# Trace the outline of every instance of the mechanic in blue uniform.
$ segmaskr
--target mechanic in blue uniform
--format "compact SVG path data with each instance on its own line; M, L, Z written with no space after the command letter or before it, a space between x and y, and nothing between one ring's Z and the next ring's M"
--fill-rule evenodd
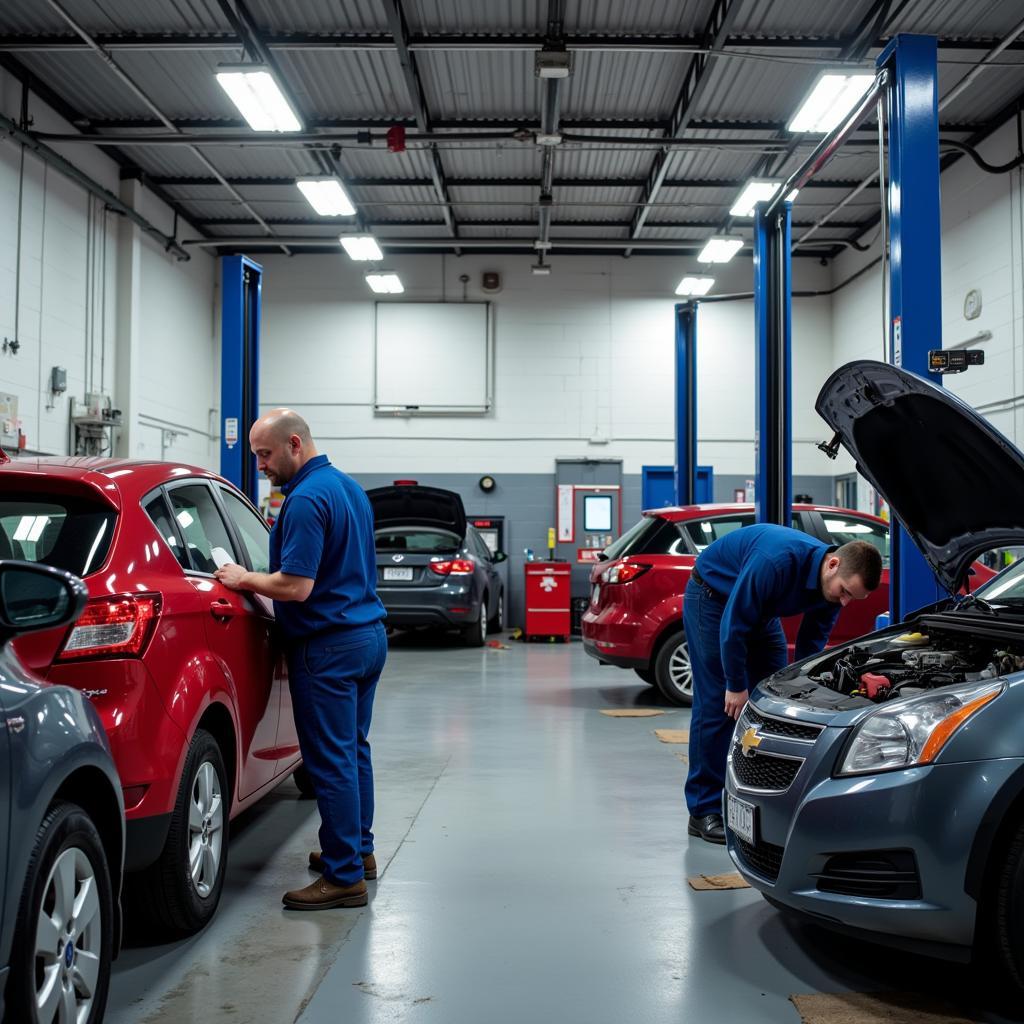
M313 884L284 894L284 906L300 911L367 905L366 879L378 876L373 847L374 787L368 734L375 690L386 659L385 610L377 595L373 512L363 489L316 451L307 423L290 409L275 409L254 423L248 438L259 468L287 496L270 535L270 573L249 572L237 565L225 565L215 574L224 585L273 598L276 618L287 644L289 681L300 750L313 785L321 818L320 851L310 853L309 866L322 874Z
M726 842L721 809L728 750L735 724L754 684L787 665L787 642L779 617L803 614L796 642L797 660L823 650L842 606L865 597L879 586L882 564L879 549L861 540L833 548L798 530L775 525L756 525L732 531L708 546L699 556L684 594L683 619L693 677L693 700L689 745L689 774L684 788L689 814L688 833L716 844Z

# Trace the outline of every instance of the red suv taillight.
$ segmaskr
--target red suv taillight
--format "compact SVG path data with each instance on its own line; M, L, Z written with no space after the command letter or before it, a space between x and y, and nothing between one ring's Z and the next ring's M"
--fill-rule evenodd
M436 574L441 576L456 575L470 575L474 572L475 566L475 561L471 559L454 559L454 560L431 562L429 565L430 570Z
M619 584L632 581L647 571L651 565L626 562L622 562L611 566L602 573L600 579L603 584Z
M146 645L160 611L161 601L159 594L142 594L110 598L101 598L90 600L72 630L57 660L62 661L84 658L139 656Z

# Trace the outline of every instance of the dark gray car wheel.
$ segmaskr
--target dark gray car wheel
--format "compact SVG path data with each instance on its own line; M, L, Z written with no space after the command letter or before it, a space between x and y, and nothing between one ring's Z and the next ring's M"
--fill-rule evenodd
M487 629L487 596L485 593L482 598L476 619L462 627L462 638L465 644L470 647L481 647L486 643Z
M490 621L488 625L489 632L495 633L499 633L503 631L505 627L504 602L504 595L503 590L499 590L495 614Z
M634 668L635 674L644 682L649 685L656 685L656 678L653 669L649 668Z
M59 802L52 806L39 827L22 897L13 945L10 976L7 989L7 1019L32 1024L52 1024L67 1021L77 1024L95 1024L102 1019L107 998L113 949L114 913L110 873L101 839L89 815L75 803Z
M655 682L662 695L672 704L682 707L692 706L693 694L693 683L691 663L684 633L680 631L667 639L660 649L656 658L654 668Z
M1019 990L1024 990L1024 819L1017 824L999 868L991 903L988 909L994 933L992 937L998 959L1007 978Z

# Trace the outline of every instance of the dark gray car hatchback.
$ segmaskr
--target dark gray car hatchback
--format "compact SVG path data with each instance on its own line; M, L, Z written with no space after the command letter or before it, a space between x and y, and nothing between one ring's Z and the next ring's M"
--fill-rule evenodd
M31 674L16 657L9 641L21 633L73 624L85 605L88 592L80 579L63 571L24 562L0 561L0 706L4 726L0 731L0 916L0 1018L21 1024L52 1024L57 1021L96 1024L103 1018L112 961L120 945L120 894L124 841L123 794L104 729L86 694L65 686L49 686Z

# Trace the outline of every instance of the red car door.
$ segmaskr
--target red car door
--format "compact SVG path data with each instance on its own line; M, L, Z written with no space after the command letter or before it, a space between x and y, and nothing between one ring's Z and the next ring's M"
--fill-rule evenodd
M234 491L220 485L218 492L225 506L225 510L248 556L247 567L256 572L269 572L269 530L265 522L243 498ZM279 774L291 766L299 757L298 740L287 677L285 654L279 631L273 627L270 632L271 652L275 664L274 685L280 707L276 743ZM267 615L273 617L271 601L261 601Z
M188 573L191 583L203 597L201 605L207 641L225 676L229 691L234 694L239 732L239 797L243 799L274 779L278 757L277 736L280 702L279 674L272 639L273 620L250 596L224 588L212 575L217 567L227 561L244 564L246 555L239 551L222 515L212 488L205 482L192 481L167 487L168 495L193 568Z

